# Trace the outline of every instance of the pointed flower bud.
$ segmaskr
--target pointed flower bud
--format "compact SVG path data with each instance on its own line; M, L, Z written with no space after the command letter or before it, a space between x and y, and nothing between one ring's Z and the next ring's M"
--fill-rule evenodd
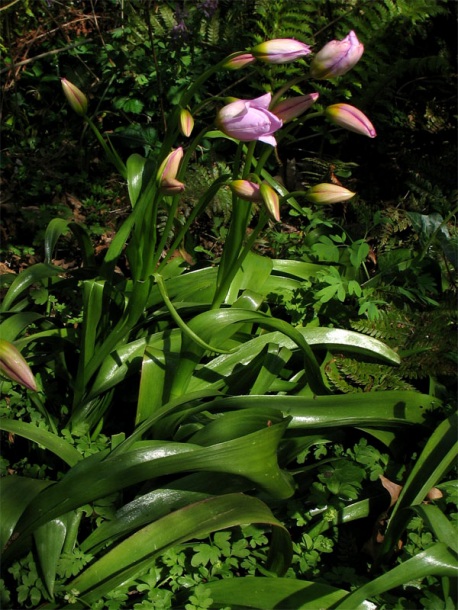
M235 180L230 183L230 187L233 192L240 198L247 201L254 202L259 202L263 201L260 191L260 186L253 182L246 180Z
M274 146L276 145L276 141L272 134L282 127L282 122L278 117L268 110L271 100L271 93L266 94L253 100L237 100L223 107L218 113L216 121L216 125L222 132L231 137L243 141L254 141L258 140Z
M333 123L350 131L373 138L377 135L374 127L368 118L357 108L347 104L339 103L330 106L326 108L325 113L326 117Z
M183 157L183 148L179 147L171 152L164 160L161 165L158 171L158 177L160 181L174 179L176 178L178 172L179 166Z
M175 179L171 178L172 179L164 179L161 181L160 190L163 194L168 195L175 195L179 194L185 190L185 185L179 181Z
M309 46L299 41L292 39L274 39L256 45L252 50L252 54L258 59L271 64L281 64L293 61L297 59L305 56L311 53L311 50Z
M61 82L64 93L68 102L71 107L78 115L83 116L87 113L88 102L87 98L84 93L69 81L65 78L61 78Z
M189 110L185 109L181 109L180 114L180 130L183 136L188 137L190 136L193 130L194 126L194 120Z
M308 201L319 204L330 204L347 201L356 195L354 193L343 187L329 183L320 183L308 189L305 196Z
M236 57L229 57L227 62L222 66L227 69L237 70L242 68L255 62L256 58L250 53L245 53L245 54L234 56Z
M33 391L37 391L36 383L33 375L26 361L14 345L7 341L0 338L0 373L12 380L17 382L29 389Z
M312 93L307 95L286 99L277 104L271 111L274 114L285 123L288 122L301 115L313 105L319 97L319 93Z
M276 191L267 183L263 182L260 187L260 192L264 203L267 209L268 213L272 219L278 222L280 221L280 208L279 197Z
M316 55L313 59L310 65L310 74L313 78L324 79L340 76L349 71L360 59L364 51L364 45L360 43L354 31L352 31L342 40L333 40L326 44Z

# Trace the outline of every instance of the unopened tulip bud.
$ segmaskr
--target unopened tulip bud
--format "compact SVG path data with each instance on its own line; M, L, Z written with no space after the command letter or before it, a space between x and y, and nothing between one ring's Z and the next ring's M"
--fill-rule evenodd
M305 196L308 201L318 204L330 204L347 201L356 195L354 193L343 187L329 183L323 183L314 186L308 189Z
M364 46L359 41L354 31L352 31L341 41L335 40L331 41L324 46L316 55L313 59L310 65L310 74L313 78L324 79L340 76L349 71L360 59L364 51Z
M347 104L339 103L330 106L326 108L325 113L326 117L333 123L350 131L373 138L377 135L374 127L368 118L357 108Z
M190 112L186 109L181 109L180 114L180 130L183 136L188 137L190 136L193 130L194 126L194 120Z
M176 195L182 193L185 189L185 185L179 181L175 179L171 178L172 179L164 179L161 181L160 190L163 194L168 195Z
M222 66L227 69L237 70L242 68L255 62L256 58L250 53L239 55L233 57L229 57L228 61Z
M253 182L246 180L235 180L229 184L232 191L240 198L247 201L254 202L259 202L263 201L260 190L260 186Z
M164 160L161 165L158 172L158 178L161 185L164 181L168 181L176 179L180 164L183 157L183 148L179 147L171 152Z
M276 191L268 184L265 182L260 185L260 192L264 203L268 212L272 219L278 222L280 221L280 210L279 197Z
M313 105L319 97L319 93L313 93L307 95L294 97L294 98L287 99L277 104L271 111L274 114L285 123L294 119L301 115Z
M252 50L252 54L258 59L273 64L281 64L289 62L305 56L311 53L311 50L309 46L299 41L292 39L274 39L258 44Z
M14 345L7 341L0 338L0 373L12 380L17 382L29 389L33 391L37 391L36 383L33 375L26 361Z
M85 116L87 112L88 103L87 98L84 93L69 81L65 78L61 78L61 82L64 93L68 102L71 107L77 114L81 116Z

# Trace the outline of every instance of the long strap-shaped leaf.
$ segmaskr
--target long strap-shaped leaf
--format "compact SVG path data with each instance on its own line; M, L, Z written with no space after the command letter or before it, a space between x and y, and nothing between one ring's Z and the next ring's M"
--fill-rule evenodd
M255 577L220 579L206 584L213 600L212 608L219 608L235 606L239 609L268 610L324 610L348 595L347 591L326 584L289 578ZM368 602L364 602L358 605L351 606L351 610L375 610L375 605Z
M64 439L48 431L33 424L5 418L0 418L0 430L21 436L35 442L51 451L59 457L70 466L73 466L82 459L82 455L71 445Z
M290 497L294 491L291 478L279 468L277 460L277 447L287 425L287 421L269 427L266 420L266 428L236 439L206 447L184 443L148 442L147 446L124 453L103 459L105 452L100 452L82 461L69 471L63 479L39 495L27 508L18 522L15 537L20 541L42 524L79 506L141 482L165 475L183 472L198 471L221 472L244 476L273 496L279 498Z
M13 281L0 307L0 311L4 312L9 311L15 300L32 284L57 275L61 273L61 269L44 263L37 263L21 272Z
M259 408L276 408L286 416L291 417L289 428L323 428L341 426L375 426L380 425L392 427L424 423L424 414L427 409L434 405L435 401L434 397L410 391L383 391L378 392L350 394L331 396L318 396L311 398L296 396L271 395L267 396L239 396L218 398L206 405L207 409L213 412L234 409Z
M301 333L285 321L277 319L261 313L242 309L230 308L231 309L212 310L199 315L189 322L188 326L204 340L214 337L213 342L219 337L228 338L237 330L237 325L246 323L257 324L262 327L279 331L292 340L303 351L305 375L314 394L330 394L323 380L319 365L309 345ZM172 397L178 396L186 392L193 373L203 354L202 349L185 337L183 341L181 358L174 379L171 393ZM235 325L232 331L230 325Z
M409 518L410 514L407 508L421 503L425 498L429 490L439 482L442 476L446 473L456 460L458 453L458 440L457 436L458 422L458 414L454 414L439 424L429 439L417 460L404 486L392 513L378 557L378 562L394 548L395 543L402 533Z
M458 577L458 555L454 552L444 543L437 543L429 548L364 585L343 599L331 608L344 610L357 608L360 603L369 598L409 582L431 576L441 576Z
M77 589L82 599L82 603L78 602L68 606L76 610L87 607L116 588L120 584L134 577L151 564L154 559L168 548L191 539L203 537L217 530L248 523L263 523L273 526L271 552L267 562L268 569L279 575L284 574L289 565L292 555L292 544L287 530L272 514L269 508L258 499L240 494L229 494L223 496L207 499L185 507L143 528L119 544L68 584L68 589ZM59 606L52 604L43 607L49 610Z

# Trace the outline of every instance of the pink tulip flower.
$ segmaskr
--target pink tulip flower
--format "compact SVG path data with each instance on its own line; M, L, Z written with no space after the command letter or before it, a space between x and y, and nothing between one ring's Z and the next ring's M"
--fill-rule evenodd
M250 53L245 53L245 54L234 56L236 57L230 57L226 63L224 64L224 68L228 69L237 70L242 68L255 62L256 58Z
M329 183L320 183L308 189L305 196L308 201L319 204L332 204L346 201L355 196L355 193L345 188L335 184Z
M88 101L86 95L82 91L69 81L65 78L61 78L61 84L66 98L68 102L71 107L78 115L82 116L86 115L88 105Z
M325 113L326 117L333 123L350 131L373 138L377 135L374 127L365 114L355 107L342 103L338 103L330 106L326 108Z
M275 115L285 123L294 119L301 115L313 105L319 97L319 93L312 93L307 95L286 99L275 105L272 111Z
M260 186L257 184L248 180L243 180L241 179L232 181L229 185L234 194L235 194L240 198L247 201L252 202L259 202L263 201L260 191Z
M311 53L311 50L309 46L299 41L292 39L274 39L256 45L251 51L256 58L271 64L281 64L293 61L297 59L305 56Z
M33 391L37 391L37 387L35 379L25 359L14 345L8 341L0 339L0 373L10 379L19 383L28 389Z
M360 59L364 51L364 45L360 43L354 31L352 31L342 40L333 40L326 44L316 55L313 59L310 65L310 74L313 78L324 79L340 76L349 71Z
M193 131L194 125L194 120L189 110L185 109L181 109L180 114L180 131L184 137L189 137Z
M223 107L218 113L216 123L217 127L225 134L240 141L254 141L258 140L273 146L276 146L276 140L272 134L282 127L283 121L268 110L271 100L271 93L266 94L253 100L237 100Z
M182 146L171 152L164 160L159 168L157 176L161 190L164 194L174 195L181 192L185 189L185 185L178 181L176 177L184 154Z
M267 182L263 182L260 187L260 193L269 215L272 219L278 222L280 221L280 202L278 194Z

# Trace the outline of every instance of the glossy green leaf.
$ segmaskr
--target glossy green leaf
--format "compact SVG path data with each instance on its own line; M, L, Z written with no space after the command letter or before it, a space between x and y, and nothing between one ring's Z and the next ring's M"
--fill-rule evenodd
M254 338L241 339L237 350L233 349L233 353L217 357L199 368L199 373L194 375L189 384L189 390L194 391L209 385L209 380L217 381L232 374L237 375L237 369L243 366L250 366L253 359L269 343L291 350L297 350L298 346L292 339L280 332L275 331L262 334ZM390 364L399 364L399 358L397 353L380 341L353 331L348 331L337 329L328 329L327 328L297 328L298 332L302 335L310 346L315 349L328 349L340 353L348 353L365 358L370 358Z
M129 197L132 208L135 206L141 191L142 187L143 171L147 160L138 154L132 154L127 160L126 166L127 172L127 180Z
M261 409L270 408L278 409L286 416L291 417L289 428L323 428L339 426L380 426L391 427L424 423L425 412L436 404L434 397L410 391L384 391L382 392L360 393L329 396L317 396L310 398L299 396L238 396L219 398L205 405L208 410L215 411L234 409L257 408Z
M211 446L212 444L225 442L256 431L273 424L280 423L283 419L282 413L278 410L270 408L266 408L265 410L249 409L242 411L224 413L212 421L211 421L190 437L189 442L204 446Z
M52 520L36 529L33 534L35 542L35 546L39 560L42 573L47 590L52 598L54 594L54 587L58 563L64 543L67 531L67 524L66 517L64 517Z
M0 548L4 549L14 530L14 528L21 514L28 504L44 489L53 483L50 481L28 478L16 475L11 475L0 478Z
M437 506L423 503L423 504L412 506L411 509L422 518L431 529L438 541L447 544L456 553L458 553L458 530L449 520L441 509Z
M0 418L0 430L15 434L32 441L44 447L59 457L70 466L72 466L82 459L82 455L71 445L64 439L42 428L37 427L35 424L4 418Z
M95 268L96 264L95 255L93 245L88 231L84 225L79 224L75 222L70 222L69 227L72 232L77 240L83 259L83 264L86 268L93 267Z
M78 590L84 603L89 605L108 593L118 585L135 576L147 566L151 565L151 561L168 548L191 539L203 537L214 531L247 523L263 523L273 526L272 539L272 546L275 550L268 559L268 568L280 575L286 571L292 556L292 546L288 533L280 522L276 520L267 506L258 499L240 494L230 494L223 496L210 498L178 510L147 526L132 535L106 554L68 584L69 589ZM82 604L77 602L72 608L81 608Z
M13 304L18 298L25 291L33 284L48 279L61 273L61 269L44 263L38 263L29 267L16 276L3 300L0 309L0 311L9 311Z
M345 597L349 592L322 583L288 578L254 577L250 577L227 579L206 583L213 601L211 608L217 608L228 607L232 610L246 610L250 609L267 610L323 610L331 607ZM375 604L364 602L351 607L352 610L375 610Z
M273 272L279 275L284 276L284 275L303 280L307 280L315 276L317 272L322 271L327 267L324 265L294 260L289 260L275 259L273 262Z
M24 329L31 324L42 318L41 314L29 311L24 311L12 315L3 320L0 325L0 337L4 340L12 342L21 334Z
M81 549L85 552L89 551L93 553L108 543L162 517L173 511L211 496L237 492L247 491L251 485L247 480L241 477L219 473L218 477L209 477L206 472L198 472L174 480L161 488L157 488L150 492L139 496L119 509L112 520L106 521L91 533L81 544Z
M120 346L107 356L100 367L89 394L87 400L91 400L97 396L113 387L125 379L128 375L138 371L141 366L142 359L146 344L146 339L142 338L135 341Z
M148 441L145 447L106 457L104 452L90 456L75 466L57 483L40 495L27 507L18 524L19 539L27 535L44 523L82 505L130 486L168 474L193 471L223 472L245 477L274 497L281 498L291 497L294 490L290 476L279 469L277 459L277 447L287 425L286 421L233 440L202 448L196 445L158 441Z
M419 580L431 576L439 576L458 577L458 555L450 549L443 543L437 543L429 548L378 577L370 581L350 594L334 606L335 610L339 609L344 610L356 607L365 600L411 581Z
M393 548L396 540L400 537L409 517L409 511L404 509L419 504L424 500L427 494L441 479L456 461L458 454L458 438L456 432L458 428L458 415L454 414L439 424L429 439L420 455L419 455L395 505L379 553L379 560Z
M136 414L135 423L138 424L146 420L154 414L164 403L164 389L167 379L167 373L170 373L173 360L161 350L148 346L145 351L142 364L139 395Z
M317 362L309 345L301 333L288 323L261 313L245 310L230 308L231 309L211 310L200 314L189 322L189 326L201 337L205 340L212 338L214 342L224 345L223 341L236 332L240 324L256 324L264 328L278 331L287 337L302 351L304 359L304 367L310 387L317 394L326 394L330 392L325 385ZM192 375L202 356L203 352L194 345L191 345L189 340L183 340L181 358L174 377L171 396L177 396L187 391Z
M54 218L49 223L46 229L44 238L45 258L45 264L51 264L55 247L60 237L68 232L69 228L69 222L71 221L61 218Z
M226 300L227 303L234 303L237 299L240 292L246 289L263 294L263 286L269 277L272 270L272 263L271 259L259 255L251 251L246 257L231 284Z
M173 302L175 306L180 302L211 303L214 295L217 273L217 267L210 267L190 272L179 276L173 277L166 281L166 286L169 297ZM154 306L162 304L162 297L157 286L152 288L146 306L148 309Z
M381 341L372 337L354 331L350 331L342 329L324 328L318 327L307 329L299 329L309 344L317 348L325 348L330 351L344 352L356 356L374 358L379 361L389 364L396 365L400 363L400 358L398 354Z

